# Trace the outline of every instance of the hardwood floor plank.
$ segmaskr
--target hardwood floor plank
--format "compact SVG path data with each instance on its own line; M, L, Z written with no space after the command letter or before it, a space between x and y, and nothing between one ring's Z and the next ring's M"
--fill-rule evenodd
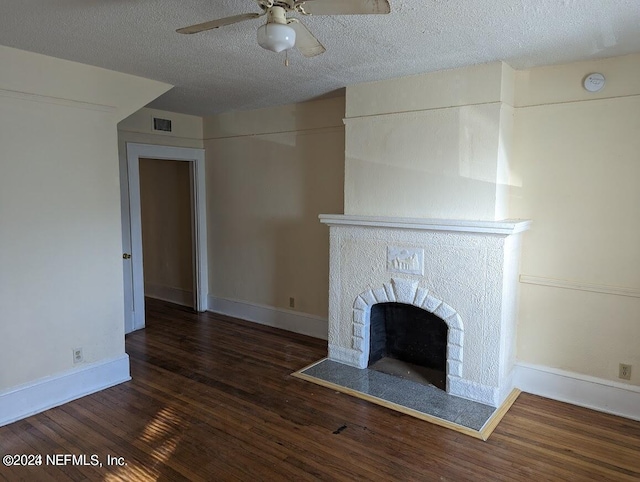
M126 344L131 363L131 381L0 428L0 451L4 454L19 453L123 456L126 466L52 465L0 468L0 480L113 481L117 480L328 481L539 481L640 480L640 423L522 393L488 440L484 442L332 390L292 377L291 373L325 356L327 342L212 313L196 314L186 308L153 300L147 305L147 329L126 336Z

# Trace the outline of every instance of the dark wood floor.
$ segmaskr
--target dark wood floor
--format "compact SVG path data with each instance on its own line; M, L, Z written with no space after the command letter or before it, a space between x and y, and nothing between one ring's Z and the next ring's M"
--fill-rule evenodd
M123 457L127 466L53 466L0 468L0 480L48 480L286 480L447 481L640 480L640 423L525 394L520 396L488 441L484 442L289 376L293 372L326 355L326 342L212 314L194 314L181 307L160 302L148 302L147 329L127 336L126 345L131 359L132 381L0 428L0 454L95 454L105 464L107 455Z

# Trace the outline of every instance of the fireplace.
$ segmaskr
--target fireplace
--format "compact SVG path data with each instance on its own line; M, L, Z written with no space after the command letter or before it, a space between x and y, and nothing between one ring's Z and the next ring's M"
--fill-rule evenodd
M336 215L320 215L321 221L330 226L330 279L328 353L331 360L363 369L368 367L372 358L378 357L381 344L385 345L381 359L388 358L410 364L409 371L418 371L417 376L439 375L444 379L438 384L447 393L494 406L500 405L512 389L511 373L515 360L515 341L517 294L517 279L521 233L529 227L530 222L517 220L493 221L471 221ZM411 345L405 350L388 352L389 329L394 338L400 331L400 344ZM406 309L412 319L395 326L399 314ZM378 339L382 332L383 342Z
M370 318L370 333L368 367L376 370L420 383L430 384L442 389L446 389L446 360L448 329L446 322L429 311L405 303L387 302L375 304L371 309Z

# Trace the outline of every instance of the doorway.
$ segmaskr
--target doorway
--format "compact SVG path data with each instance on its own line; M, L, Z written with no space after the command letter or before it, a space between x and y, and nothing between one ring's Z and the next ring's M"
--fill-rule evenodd
M194 269L193 242L192 238L193 208L191 201L191 163L172 160L164 160L141 158L139 164L144 280L144 290L145 298L153 298L178 304L195 309Z
M189 164L189 172L192 213L191 231L193 251L193 282L194 308L198 311L206 311L208 306L207 299L208 287L206 228L204 154L204 149L183 148L133 143L127 143L128 200L123 198L123 203L128 202L128 209L122 211L129 216L123 216L123 253L125 316L125 334L145 327L143 252L140 186L140 159L149 159L185 162Z

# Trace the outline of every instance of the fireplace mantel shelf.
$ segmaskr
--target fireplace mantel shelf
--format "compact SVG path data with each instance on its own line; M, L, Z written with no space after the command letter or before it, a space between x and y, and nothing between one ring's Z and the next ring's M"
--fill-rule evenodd
M319 214L319 221L330 226L357 226L376 227L433 231L442 231L510 235L520 233L529 229L532 220L510 219L495 221L488 221L445 219L435 219L392 217L331 214Z

